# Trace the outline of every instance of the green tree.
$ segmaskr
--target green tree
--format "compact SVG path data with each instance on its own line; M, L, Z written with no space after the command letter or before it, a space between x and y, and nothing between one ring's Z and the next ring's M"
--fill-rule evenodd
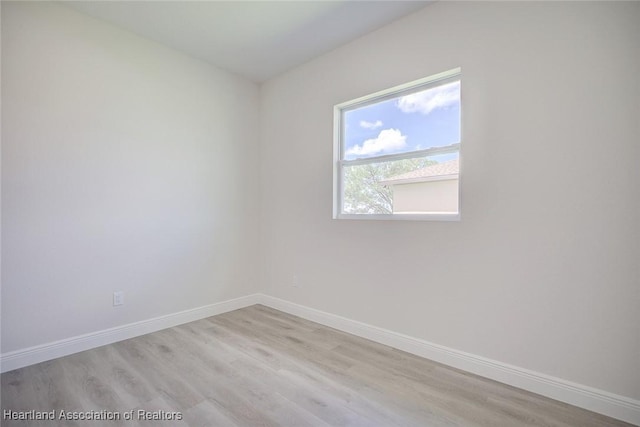
M391 188L379 183L391 177L413 171L437 163L426 158L415 158L350 166L344 167L344 186L343 209L345 213L356 214L391 214L393 207L393 194Z

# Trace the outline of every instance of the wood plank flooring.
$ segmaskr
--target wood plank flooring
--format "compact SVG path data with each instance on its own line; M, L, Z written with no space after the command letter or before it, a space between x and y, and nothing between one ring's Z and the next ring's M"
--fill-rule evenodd
M628 424L467 373L262 306L257 305L6 373L1 376L1 411L54 411L57 419L61 410L68 414L118 414L119 420L86 420L26 421L1 419L2 426L240 426L373 426L377 427L474 426L572 426L586 427L624 426ZM162 420L138 419L139 410L147 416L170 418L178 411L182 419ZM124 414L133 410L133 420L124 420Z

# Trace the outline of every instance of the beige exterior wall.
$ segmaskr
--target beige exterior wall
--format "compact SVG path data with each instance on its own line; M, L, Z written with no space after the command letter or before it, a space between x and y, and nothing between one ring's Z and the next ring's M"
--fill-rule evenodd
M393 212L398 213L421 212L444 212L453 213L458 212L458 179L399 184L393 185Z

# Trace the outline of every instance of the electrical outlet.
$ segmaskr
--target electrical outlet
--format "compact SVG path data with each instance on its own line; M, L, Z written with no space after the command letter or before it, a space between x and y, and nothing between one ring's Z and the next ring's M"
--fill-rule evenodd
M297 275L293 275L292 278L292 287L297 288L301 287L300 286L299 277Z
M117 306L125 304L124 303L124 292L122 291L117 291L113 293L113 306Z

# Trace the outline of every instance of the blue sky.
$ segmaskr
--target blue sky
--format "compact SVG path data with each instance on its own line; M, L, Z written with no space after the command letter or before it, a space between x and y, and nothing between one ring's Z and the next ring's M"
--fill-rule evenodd
M411 151L460 142L460 82L453 82L422 91L344 112L345 137L345 160ZM438 156L440 161L448 160L458 154L450 154L445 156Z

